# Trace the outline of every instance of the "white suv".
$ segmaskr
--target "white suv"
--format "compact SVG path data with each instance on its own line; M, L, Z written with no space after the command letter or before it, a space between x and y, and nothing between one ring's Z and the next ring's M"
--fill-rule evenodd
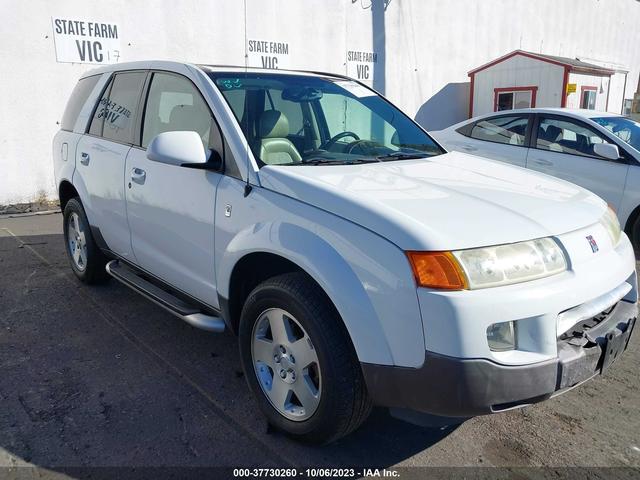
M74 273L89 284L112 276L194 326L216 332L228 328L239 335L241 359L249 385L271 425L306 441L327 442L353 431L366 418L372 404L439 415L464 417L497 412L544 400L600 373L626 348L637 314L637 285L632 247L606 203L590 192L559 179L461 153L447 153L427 133L385 99L357 81L331 74L213 67L167 62L139 62L95 69L78 81L54 141L55 170L64 217L65 240Z

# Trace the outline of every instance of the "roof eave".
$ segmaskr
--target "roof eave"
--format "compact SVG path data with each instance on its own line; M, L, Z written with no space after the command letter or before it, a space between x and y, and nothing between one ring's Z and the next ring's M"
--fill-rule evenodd
M617 71L603 68L601 69L591 69L582 67L568 66L571 73L585 74L597 76L612 76Z

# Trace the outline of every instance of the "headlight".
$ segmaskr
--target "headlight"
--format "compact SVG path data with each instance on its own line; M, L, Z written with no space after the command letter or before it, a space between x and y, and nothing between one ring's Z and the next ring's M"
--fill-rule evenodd
M620 239L621 235L621 228L616 214L614 210L609 207L601 219L600 222L606 229L611 239L612 245L616 246Z
M567 264L563 252L555 241L549 237L530 241L484 248L457 251L452 253L459 261L467 277L470 289L493 287L528 281L545 277L559 273L566 270Z
M556 242L549 237L535 240L483 248L446 252L407 252L418 286L432 288L453 290L486 288L524 282L557 274L567 269L567 263L562 251Z

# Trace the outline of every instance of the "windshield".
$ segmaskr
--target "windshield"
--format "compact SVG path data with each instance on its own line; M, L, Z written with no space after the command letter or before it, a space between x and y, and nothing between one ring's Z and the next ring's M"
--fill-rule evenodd
M432 139L409 118L376 93L354 81L343 79L290 74L246 73L210 73L239 122L259 165L304 165L365 163L427 157L445 153Z
M592 118L592 120L608 130L632 147L640 152L640 123L626 117L600 117L598 118Z

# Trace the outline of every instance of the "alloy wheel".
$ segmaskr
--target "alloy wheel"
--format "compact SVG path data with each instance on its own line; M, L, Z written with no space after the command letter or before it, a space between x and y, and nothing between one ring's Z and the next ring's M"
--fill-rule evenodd
M87 250L86 235L77 213L73 211L68 218L67 227L68 249L73 262L76 268L81 271L85 270L87 266Z
M261 313L253 328L251 353L255 373L262 390L273 407L286 418L295 421L304 421L311 417L317 409L321 399L321 373L317 353L308 334L296 319L289 313L282 309L272 308Z

